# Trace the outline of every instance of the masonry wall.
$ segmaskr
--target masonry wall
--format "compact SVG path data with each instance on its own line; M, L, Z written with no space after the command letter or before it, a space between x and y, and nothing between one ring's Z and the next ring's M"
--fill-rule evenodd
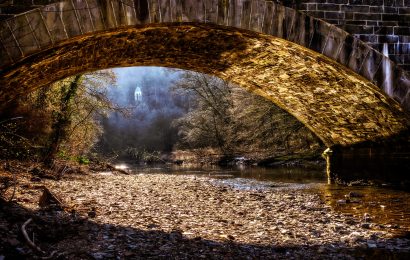
M410 71L410 0L272 0L293 8L298 9L314 17L319 18L336 25L366 42L376 49L381 52L388 53L390 59L397 63L405 70ZM60 1L58 0L0 0L0 21L9 18L16 14L50 3ZM190 0L179 0L182 2ZM218 0L221 2L226 2L223 0Z
M398 64L405 70L410 71L410 0L281 0L284 5L298 9L314 17L322 19L339 27L363 40L379 51L384 53L388 52L390 58Z
M0 20L3 20L12 17L14 14L18 14L23 12L28 11L34 8L48 4L54 2L56 2L56 0L0 0Z

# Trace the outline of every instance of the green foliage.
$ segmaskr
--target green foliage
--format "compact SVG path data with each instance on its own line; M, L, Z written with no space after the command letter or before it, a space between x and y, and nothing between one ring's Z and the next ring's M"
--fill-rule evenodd
M122 110L107 98L107 88L115 86L116 80L115 75L110 71L100 71L78 76L70 77L43 88L36 90L25 96L15 100L0 114L0 122L6 122L5 124L0 123L0 157L33 157L41 158L50 151L50 147L57 144L58 152L55 156L65 159L69 159L89 152L98 139L102 132L99 119L101 116L105 116L112 110ZM21 118L10 123L8 121L11 118ZM85 164L88 160L81 160ZM77 83L75 88L73 82Z
M81 164L85 164L86 165L90 163L90 160L87 158L83 156L79 156L78 158L77 156L77 162Z

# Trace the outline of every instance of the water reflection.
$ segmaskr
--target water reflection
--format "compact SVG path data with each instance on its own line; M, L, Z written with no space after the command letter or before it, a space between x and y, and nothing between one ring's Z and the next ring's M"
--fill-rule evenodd
M193 165L185 166L170 165L166 166L161 165L157 167L152 167L130 166L134 173L139 174L147 174L164 173L182 175L192 175L212 178L214 183L217 185L229 186L235 189L254 190L275 189L301 189L307 192L312 192L320 194L325 202L337 211L351 216L359 224L367 223L373 229L379 230L388 229L392 229L396 230L395 234L409 236L410 232L410 193L408 192L379 187L369 186L345 186L331 185L327 184L327 177L324 169L319 170L296 167L265 168L259 167L241 167L223 168L216 166L197 166Z
M384 188L367 186L363 187L358 186L354 187L330 185L321 185L319 190L323 196L324 200L336 210L345 214L351 215L352 217L365 223L367 219L371 223L375 223L374 227L381 230L387 228L391 228L396 229L398 235L409 235L410 229L410 193L406 192ZM349 193L361 195L353 198L349 197Z

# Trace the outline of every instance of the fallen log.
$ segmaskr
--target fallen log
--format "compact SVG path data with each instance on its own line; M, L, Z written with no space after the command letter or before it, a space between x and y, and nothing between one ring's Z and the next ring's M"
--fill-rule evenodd
M39 206L42 207L42 208L51 206L60 208L61 209L65 208L64 207L63 204L59 198L50 191L47 187L43 186L43 193L40 198L39 201Z
M118 172L126 175L130 175L131 174L127 171L122 169L119 169L112 165L108 163L106 163L106 167L112 171L116 171Z

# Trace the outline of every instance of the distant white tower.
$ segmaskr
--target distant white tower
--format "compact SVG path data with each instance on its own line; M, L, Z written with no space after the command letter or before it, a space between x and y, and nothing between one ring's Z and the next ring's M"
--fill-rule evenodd
M138 102L142 101L142 92L140 87L136 87L134 94L134 98L136 102Z

